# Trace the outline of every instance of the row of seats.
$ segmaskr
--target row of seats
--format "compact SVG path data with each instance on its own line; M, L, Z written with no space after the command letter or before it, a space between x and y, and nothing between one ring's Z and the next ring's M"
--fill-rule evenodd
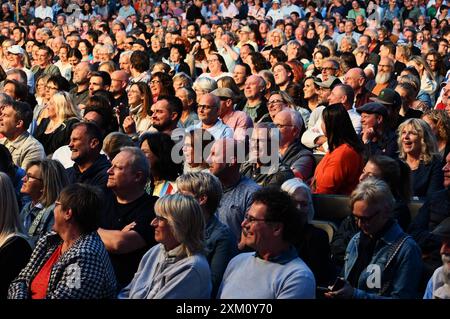
M313 194L313 202L315 213L314 219L312 222L313 225L326 231L331 242L334 233L337 229L341 221L352 213L350 206L350 199L348 196L336 195ZM424 202L417 200L413 200L408 205L411 216L411 220L413 221Z

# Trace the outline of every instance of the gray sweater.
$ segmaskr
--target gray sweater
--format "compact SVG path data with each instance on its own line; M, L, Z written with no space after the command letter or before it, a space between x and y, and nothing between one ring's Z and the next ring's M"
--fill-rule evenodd
M168 252L164 248L163 244L159 244L152 247L143 257L131 283L120 292L118 298L121 299L209 299L212 289L210 268L204 255L198 254L191 256L181 256L181 251L180 246Z

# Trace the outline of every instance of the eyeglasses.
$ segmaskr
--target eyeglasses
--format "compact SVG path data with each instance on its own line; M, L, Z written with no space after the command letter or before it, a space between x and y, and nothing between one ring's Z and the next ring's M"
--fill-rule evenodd
M353 214L354 219L355 217L355 222L360 222L366 224L370 223L375 217L375 216L379 215L378 212L377 212L372 215L367 217L365 217L357 216Z
M252 216L247 213L246 215L245 213L244 219L247 223L262 222L275 222L274 220L261 218L256 218Z
M158 80L153 80L149 82L151 83L149 84L158 84L162 82Z
M277 128L281 129L285 127L292 127L295 125L283 124L275 124Z
M282 103L285 103L284 100L272 100L274 101L270 101L266 104L269 106Z
M44 180L42 179L37 177L31 176L31 175L27 173L24 177L28 180L31 179L42 181Z
M205 105L199 104L198 107L198 109L205 109L210 110L214 108L215 108L215 106Z

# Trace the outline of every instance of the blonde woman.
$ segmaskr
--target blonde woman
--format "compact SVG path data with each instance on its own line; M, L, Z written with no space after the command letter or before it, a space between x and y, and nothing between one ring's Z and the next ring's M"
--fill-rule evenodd
M413 196L421 198L427 197L433 193L443 188L443 182L442 161L438 152L438 145L429 125L424 120L418 119L409 119L399 125L398 132L398 147L400 151L399 157L408 165L411 170L411 179L413 191Z
M19 210L13 184L6 173L0 172L0 258L0 269L2 270L0 276L0 299L6 299L8 288L12 280L18 275L20 271L27 263L31 254L31 248L25 236L22 232L19 217Z
M210 268L204 253L203 243L205 223L202 211L199 204L192 196L178 194L167 195L158 199L155 205L155 211L156 215L151 224L155 229L155 239L159 244L155 245L143 256L138 269L131 283L120 292L118 299L209 299L212 289Z
M424 113L422 117L423 120L428 123L431 129L437 140L438 151L441 157L445 161L446 156L450 151L450 117L445 110L437 110L429 110Z
M20 190L21 194L27 195L32 200L22 208L20 215L20 219L25 231L30 238L30 243L34 245L40 237L51 230L54 222L54 217L53 213L54 207L54 203L62 189L70 183L64 167L59 161L48 159L32 161L27 165L26 174L22 179L23 184Z
M129 114L124 120L121 124L125 133L132 136L140 135L150 129L152 125L152 120L150 114L150 108L152 99L152 95L149 87L146 83L142 82L138 82L133 84L132 84L128 92Z
M45 117L46 112L43 113L47 101L46 98L46 90L47 82L50 77L50 75L43 75L36 79L35 86L35 96L37 103L37 105L33 111L33 119L37 121L37 124L39 124L41 120Z
M420 78L421 83L420 84L420 91L424 92L429 94L432 99L432 105L434 105L434 98L433 98L437 88L437 83L433 74L433 72L428 64L425 59L420 56L412 56L406 66L412 66L418 71Z
M81 117L79 109L74 104L72 99L69 94L70 93L60 91L51 97L46 107L47 115L48 117L42 120L36 129L34 136L41 142L48 157L50 155L58 148L69 143L70 136L73 125L78 122Z

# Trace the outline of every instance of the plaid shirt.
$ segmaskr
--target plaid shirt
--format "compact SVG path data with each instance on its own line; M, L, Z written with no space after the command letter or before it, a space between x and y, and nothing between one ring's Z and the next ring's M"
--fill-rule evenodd
M102 241L95 231L86 235L82 235L60 258L54 265L51 271L46 297L48 299L93 299L114 298L116 293L116 278L108 255ZM43 266L53 253L58 246L62 244L61 238L55 232L50 232L42 237L38 242L27 265L9 287L8 296L9 299L27 299L31 298L30 288L31 283Z

